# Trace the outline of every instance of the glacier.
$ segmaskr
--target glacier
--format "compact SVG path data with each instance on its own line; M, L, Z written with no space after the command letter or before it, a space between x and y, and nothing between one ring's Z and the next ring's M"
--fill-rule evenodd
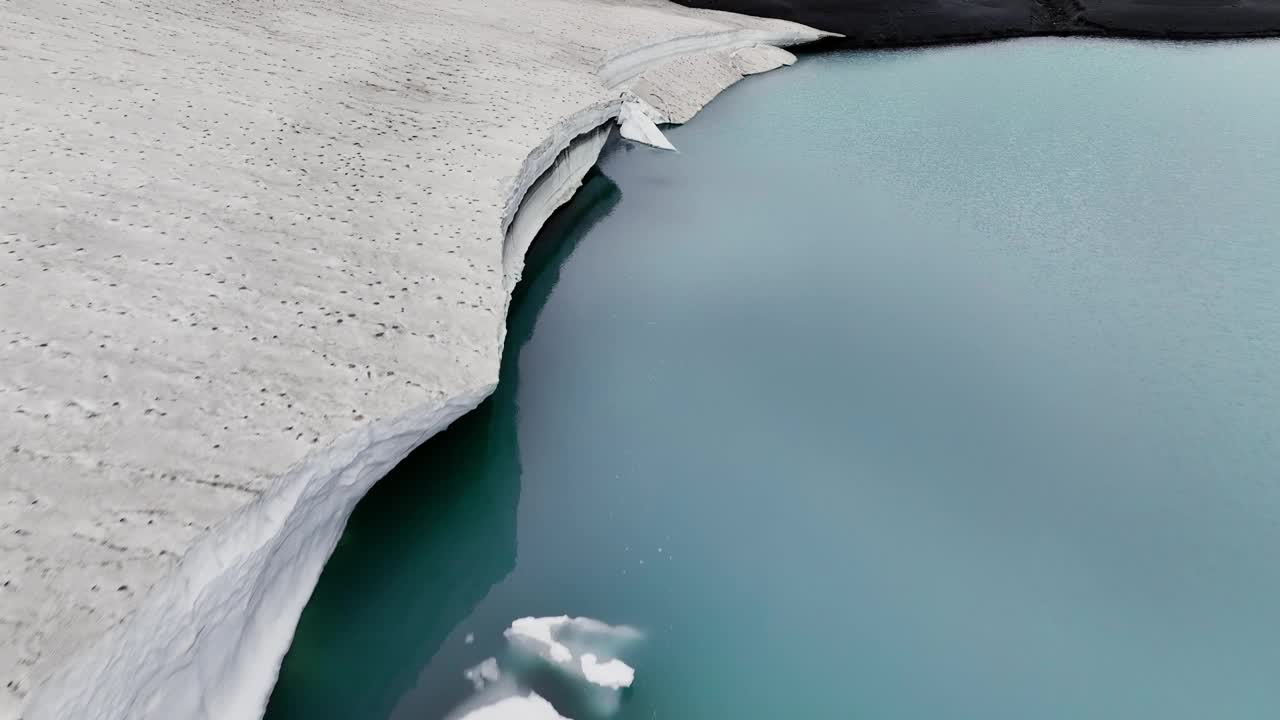
M340 0L194 2L56 0L7 4L0 12L9 45L0 61L6 80L0 159L8 199L0 208L5 274L0 286L0 421L5 439L0 526L15 540L1 550L7 580L0 598L0 717L136 719L260 717L302 609L354 506L373 484L418 445L479 404L496 386L510 293L521 276L524 252L547 216L574 193L620 119L680 123L741 77L793 61L780 47L816 40L827 33L785 22L681 8L660 0L415 1L379 4Z

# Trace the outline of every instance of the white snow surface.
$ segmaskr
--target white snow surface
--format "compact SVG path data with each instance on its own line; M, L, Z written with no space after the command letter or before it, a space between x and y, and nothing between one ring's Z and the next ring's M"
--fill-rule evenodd
M739 70L745 75L749 75L764 72L775 69L781 66L789 66L795 63L797 59L793 54L779 47L767 45L757 45L748 48L744 48L734 51L732 55Z
M101 720L249 720L260 717L303 607L354 506L370 487L416 446L480 403L496 385L509 299L536 228L576 189L621 111L623 92L645 101L650 120L682 123L725 87L784 58L758 47L810 41L824 34L790 23L686 9L656 0L11 0L0 7L0 369L0 658L0 718Z

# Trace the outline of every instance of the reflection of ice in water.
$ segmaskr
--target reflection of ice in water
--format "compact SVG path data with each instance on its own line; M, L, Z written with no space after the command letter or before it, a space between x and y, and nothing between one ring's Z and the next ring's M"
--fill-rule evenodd
M557 670L567 679L585 682L580 687L585 694L584 698L595 712L606 715L616 711L620 701L620 689L631 686L635 671L618 657L623 650L643 637L639 630L626 626L613 626L590 618L560 616L539 618L529 617L518 619L503 633L510 643L510 651L501 666L497 658L489 658L463 673L477 690L478 694L451 715L456 720L554 720L562 718L549 702L526 688L530 680L549 666Z

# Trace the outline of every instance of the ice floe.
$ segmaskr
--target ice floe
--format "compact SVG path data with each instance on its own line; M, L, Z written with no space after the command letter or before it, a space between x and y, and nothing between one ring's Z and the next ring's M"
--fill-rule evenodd
M526 617L515 620L503 633L509 644L507 653L502 658L490 657L464 671L463 675L477 692L450 716L452 720L504 720L508 718L535 720L562 718L553 706L535 691L550 677L545 673L548 667L557 671L551 684L560 694L567 692L594 716L606 716L616 712L621 702L621 691L634 683L635 670L617 656L644 636L639 630L625 625L615 626L591 618L562 616Z
M524 695L513 695L487 705L483 705L460 716L457 720L570 720L558 713L550 703L535 693Z

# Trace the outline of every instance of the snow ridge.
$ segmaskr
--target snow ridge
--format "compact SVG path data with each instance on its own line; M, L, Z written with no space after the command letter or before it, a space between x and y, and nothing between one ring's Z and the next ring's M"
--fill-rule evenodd
M596 72L608 88L617 88L641 74L647 69L682 55L719 51L730 51L759 45L785 46L801 44L835 35L798 26L793 32L752 29L743 29L690 35L660 40L620 50L609 54Z

